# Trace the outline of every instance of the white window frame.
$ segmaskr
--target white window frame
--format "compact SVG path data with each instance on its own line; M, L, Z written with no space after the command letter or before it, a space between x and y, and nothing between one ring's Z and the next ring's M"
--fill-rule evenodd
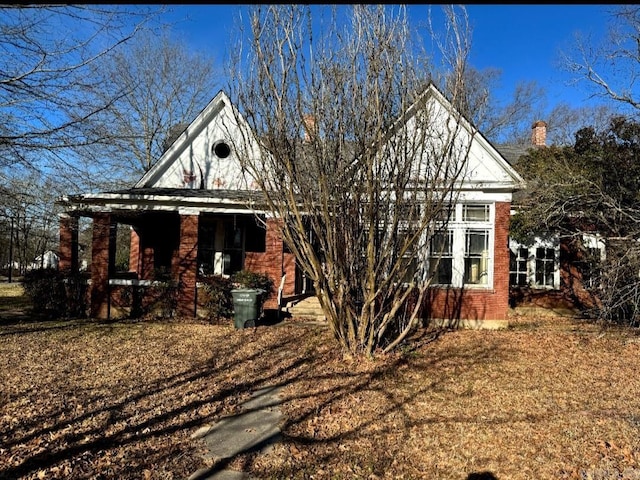
M515 271L510 268L509 277L510 287L525 287L529 285L530 280L528 263L529 263L530 250L528 246L518 244L514 247L510 247L511 253L515 254ZM525 280L524 285L519 285L518 280L523 275ZM516 281L514 284L511 280L511 275L515 275ZM526 250L526 256L521 256L521 250ZM523 269L519 268L523 265Z
M490 256L489 245L489 240L490 232L487 228L479 229L472 229L470 228L465 230L465 250L464 259L465 263L464 267L465 285L473 285L484 286L488 283L489 265L488 260ZM471 235L481 237L484 245L482 251L479 255L475 252L471 251ZM471 264L471 271L467 272L467 264L468 260ZM473 281L468 277L475 277L476 281ZM476 265L472 260L479 260ZM474 266L476 266L476 271L474 276Z
M559 290L560 286L560 266L559 257L560 253L559 242L559 237L555 236L548 238L536 237L531 244L521 244L511 239L509 241L509 247L512 252L517 252L519 248L528 248L527 271L527 285L535 289ZM536 272L537 248L553 249L554 253L554 257L553 262L554 266L553 275L553 285L539 284L536 280ZM510 282L510 286L517 287Z
M534 250L531 261L533 264L533 284L536 288L553 289L560 283L556 281L556 274L558 271L558 249L550 246L543 245L539 245L534 248ZM547 283L546 267L551 265L551 284ZM541 273L539 267L542 267L542 282L538 281L539 274ZM538 255L541 250L546 254L542 256ZM550 257L547 256L548 253L552 253Z
M490 201L466 202L456 204L450 220L447 225L447 231L451 231L452 239L452 276L450 284L441 284L434 278L434 285L445 287L472 289L493 289L495 238L495 203ZM487 257L487 279L486 283L473 284L464 282L467 233L470 231L483 231L487 233L488 240ZM487 214L484 220L464 220L468 206L486 208ZM427 253L427 262L431 257L430 252Z

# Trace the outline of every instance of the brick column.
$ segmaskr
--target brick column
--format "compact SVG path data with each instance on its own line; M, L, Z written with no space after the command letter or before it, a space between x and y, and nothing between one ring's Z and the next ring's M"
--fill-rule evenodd
M493 307L494 309L489 318L500 319L506 319L509 306L509 279L510 259L508 243L509 234L510 212L511 204L508 202L497 202L495 205L495 231L494 254L494 291L495 299Z
M135 272L138 274L138 278L141 278L140 273L141 273L140 262L140 238L134 227L132 225L130 233L130 247L129 270L131 272Z
M195 316L196 312L196 291L197 269L199 215L195 214L180 214L180 233L179 246L173 257L172 264L172 277L178 281L178 290L177 307L178 315L183 316Z
M59 218L59 270L63 271L67 270L72 273L78 272L78 218L67 214L61 214Z
M107 213L95 214L93 221L92 250L91 275L91 294L90 315L94 318L107 318L108 314L108 303L109 287L108 283L110 270L110 265L113 259L110 258L111 222L111 216Z

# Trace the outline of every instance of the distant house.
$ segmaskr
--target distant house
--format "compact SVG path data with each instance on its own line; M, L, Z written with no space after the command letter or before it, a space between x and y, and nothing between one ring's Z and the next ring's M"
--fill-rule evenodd
M228 275L243 269L268 274L281 289L284 297L296 297L313 290L279 235L277 221L264 206L261 193L253 180L242 167L241 155L259 155L259 149L250 147L243 152L234 150L235 139L249 132L225 93L220 91L153 166L131 189L93 194L67 195L59 202L66 210L60 221L60 268L77 269L77 226L80 215L93 219L90 304L92 316L106 317L115 295L127 288L151 286L159 278L170 279L178 283L178 312L183 315L196 316L199 274ZM431 317L485 322L506 320L508 311L509 273L508 233L512 193L522 186L522 179L496 148L479 133L471 136L472 127L463 119L466 133L472 141L466 175L460 186L459 200L445 236L446 247L429 308ZM116 229L124 226L131 231L129 273L120 275L115 269ZM452 108L446 98L431 84L425 93L426 100L450 112ZM417 261L429 263L429 251L423 251Z
M46 269L48 268L57 269L59 264L59 258L58 254L50 250L48 250L42 254L37 256L32 263L28 266L27 270L40 269Z

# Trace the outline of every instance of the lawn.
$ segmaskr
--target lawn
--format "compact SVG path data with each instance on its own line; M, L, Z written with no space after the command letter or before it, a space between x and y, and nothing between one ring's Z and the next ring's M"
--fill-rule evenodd
M20 283L0 283L0 315L5 314L14 314L28 307L29 306L29 302Z
M345 359L335 347L326 328L295 321L254 329L236 330L231 326L170 322L129 322L103 323L92 321L22 322L0 325L0 478L183 479L205 465L202 443L189 437L200 427L235 412L254 390L267 385L284 384L282 441L267 454L243 454L225 467L251 472L256 478L345 479L596 479L640 478L640 338L632 331L599 328L562 319L526 319L503 331L422 332L414 347L374 362Z

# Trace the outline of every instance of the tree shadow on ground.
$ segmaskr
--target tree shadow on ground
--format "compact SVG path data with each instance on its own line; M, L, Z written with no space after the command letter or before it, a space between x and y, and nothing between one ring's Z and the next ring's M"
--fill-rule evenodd
M466 480L498 480L498 479L492 472L486 471L484 472L477 472L471 473L468 475Z
M295 394L284 394L283 403L304 400L317 400L295 417L286 418L282 426L282 442L298 450L306 449L314 452L313 464L329 466L347 460L341 448L345 443L358 440L370 428L374 426L380 436L395 435L399 446L409 437L411 428L443 421L439 419L427 418L416 421L412 416L410 400L385 389L386 380L395 378L403 367L423 371L435 379L415 389L412 393L412 397L439 391L448 374L439 371L440 366L447 361L454 362L458 360L477 365L498 360L509 353L490 346L478 345L475 349L452 350L445 356L428 359L415 357L419 350L438 340L445 330L420 331L400 355L391 356L373 371L364 373L356 371L323 371L320 364L306 361L298 371L294 381L305 381L310 387ZM380 395L386 399L386 407L353 426L332 434L321 437L315 432L300 434L301 427L308 425L319 412L332 411L340 401L361 398L362 394L371 396ZM234 458L219 459L212 467L198 475L199 480L226 468L233 463L243 471L254 472L256 467L256 455L246 455L252 452L242 452ZM385 478L395 461L395 452L377 450L372 473L377 478ZM298 475L305 465L269 468L258 473L269 478L289 478ZM497 479L489 472L472 473L470 479L481 480ZM406 428L396 429L385 424L384 419L393 416ZM475 421L472 414L446 420L455 423L461 423ZM329 447L318 451L317 446Z
M285 391L283 402L308 401L308 406L301 409L298 416L286 419L282 425L283 443L302 446L333 445L356 438L367 428L378 422L382 425L380 436L391 430L382 420L392 414L402 419L405 429L399 432L399 442L406 438L410 427L419 424L411 417L407 399L384 389L385 381L396 377L403 368L427 372L432 380L416 388L415 395L434 391L445 378L439 368L444 361L465 361L477 364L494 361L505 353L481 344L473 350L453 350L438 358L420 357L418 347L407 348L405 353L386 358L369 371L350 370L347 364L341 369L337 348L328 348L326 343L332 341L325 327L289 324L285 322L269 329L254 328L231 331L217 344L208 360L165 377L153 379L139 378L134 385L121 385L116 381L97 387L59 394L40 412L7 425L0 424L0 440L7 455L17 454L21 461L0 468L0 479L17 478L58 466L71 459L99 459L107 454L115 459L121 450L127 450L128 460L120 458L121 467L111 466L106 478L140 478L150 465L170 464L183 455L194 472L199 466L192 461L197 446L187 438L194 429L217 421L220 417L234 412L254 390L267 386L284 385ZM320 412L331 409L339 402L359 397L362 393L380 395L385 399L385 408L354 426L320 438L312 433L302 435L299 428ZM256 457L244 452L232 458L219 460L206 472L211 475L235 462L245 471L253 471ZM317 464L339 462L341 452L330 448L313 460ZM376 474L383 474L393 461L393 451L376 458ZM438 340L440 332L423 333L415 340L424 347ZM277 478L285 478L293 473L286 467L278 467L267 473ZM47 449L23 450L25 445L38 443L41 439L49 439ZM144 442L163 442L165 446L155 451ZM285 388L296 384L301 387L288 394ZM337 360L338 367L326 368L328 363ZM81 330L76 330L77 340L81 344ZM419 423L428 424L435 419L423 419ZM73 409L74 404L83 404L83 409ZM67 402L66 397L73 397L73 403ZM237 352L248 352L240 357Z

